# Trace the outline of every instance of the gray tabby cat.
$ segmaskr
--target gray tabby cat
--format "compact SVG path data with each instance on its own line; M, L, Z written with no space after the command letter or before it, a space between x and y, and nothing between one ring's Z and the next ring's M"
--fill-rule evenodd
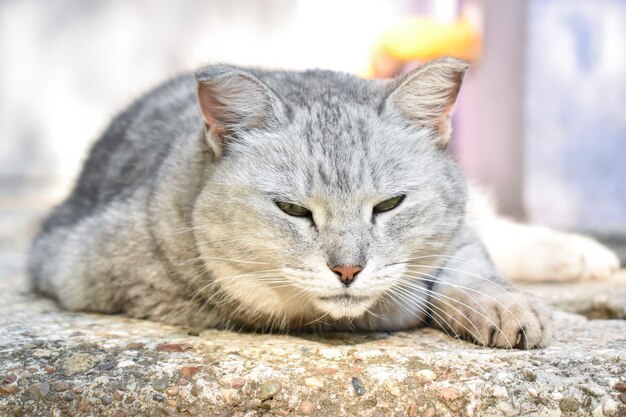
M175 78L142 98L116 118L93 148L72 195L47 218L32 248L29 267L36 289L57 299L67 309L114 313L196 327L242 328L268 331L316 329L398 330L428 324L485 346L531 348L545 345L550 337L550 320L546 309L535 299L515 291L496 274L487 253L466 220L466 183L459 168L445 150L450 134L449 115L468 65L455 59L442 59L420 67L408 75L389 81L367 81L345 74L318 70L302 72L260 71L221 65L210 66L191 76Z

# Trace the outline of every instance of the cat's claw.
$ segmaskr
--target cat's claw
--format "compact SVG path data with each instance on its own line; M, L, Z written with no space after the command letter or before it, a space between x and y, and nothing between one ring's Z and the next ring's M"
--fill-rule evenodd
M515 292L502 292L492 295L455 291L450 297L455 300L439 304L434 311L438 311L440 319L435 321L440 323L441 317L445 321L444 330L452 330L455 334L483 346L502 348L531 349L545 346L550 340L552 331L550 311L541 301L531 295Z

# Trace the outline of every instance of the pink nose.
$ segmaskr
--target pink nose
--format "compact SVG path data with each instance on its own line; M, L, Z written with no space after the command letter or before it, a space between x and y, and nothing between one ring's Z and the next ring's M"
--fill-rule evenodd
M330 269L339 277L339 280L347 287L354 281L356 277L363 269L361 266L337 266Z

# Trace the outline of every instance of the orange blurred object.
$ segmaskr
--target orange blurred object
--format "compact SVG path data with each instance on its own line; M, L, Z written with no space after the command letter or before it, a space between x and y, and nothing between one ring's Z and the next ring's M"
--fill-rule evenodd
M452 56L471 61L476 60L479 55L482 37L479 28L468 19L463 16L453 23L443 23L431 18L420 16L414 16L404 20L383 34L373 53L371 67L364 76L376 78L395 76L405 63L415 61L427 61L444 56Z

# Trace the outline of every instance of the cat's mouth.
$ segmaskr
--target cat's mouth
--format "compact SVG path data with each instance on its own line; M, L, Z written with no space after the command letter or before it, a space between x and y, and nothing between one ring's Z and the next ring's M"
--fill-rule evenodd
M347 293L329 296L317 296L316 306L333 317L337 319L348 317L355 318L361 316L366 312L368 308L373 302L372 297L358 296Z
M319 299L323 301L340 302L353 302L358 303L364 301L365 301L366 297L360 297L345 293L343 293L343 294L331 296L322 296L318 297Z

